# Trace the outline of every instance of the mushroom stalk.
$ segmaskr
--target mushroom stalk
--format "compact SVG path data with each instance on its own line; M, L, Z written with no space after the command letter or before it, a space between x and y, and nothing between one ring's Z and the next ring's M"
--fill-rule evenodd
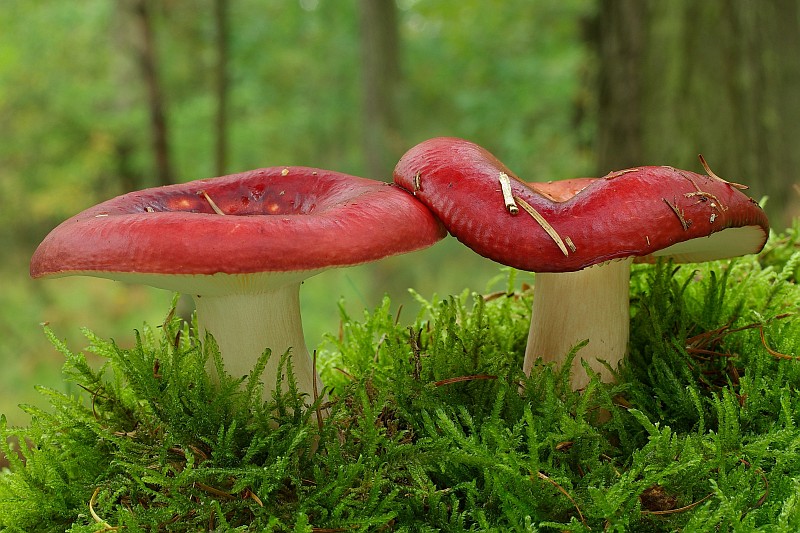
M614 370L626 353L629 333L629 285L631 258L606 262L572 273L536 273L532 316L523 369L528 376L536 359L540 358L545 362L563 362L565 356L576 344L588 339L588 344L579 351L572 364L572 389L577 390L584 388L590 380L579 360L585 359L594 371L599 373L603 382L613 381L611 371L598 360L604 360Z
M307 394L310 399L314 400L314 382L318 393L322 393L322 383L316 374L304 340L299 303L299 283L291 283L282 287L265 292L253 293L239 293L217 296L195 296L199 329L202 336L207 332L211 333L219 347L226 372L236 378L250 374L266 347L272 351L263 373L264 385L264 399L270 398L275 388L279 362L286 350L291 350L290 358L299 393ZM283 385L287 383L284 368Z

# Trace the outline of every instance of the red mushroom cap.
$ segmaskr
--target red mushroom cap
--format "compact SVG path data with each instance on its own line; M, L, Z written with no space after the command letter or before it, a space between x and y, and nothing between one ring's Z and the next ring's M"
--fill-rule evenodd
M404 191L393 185L325 170L302 167L272 167L243 173L133 192L104 202L66 220L47 235L32 257L30 271L32 277L82 274L114 277L113 273L184 275L243 274L266 272L306 271L363 263L429 246L444 236L446 232L430 211Z
M488 151L473 143L456 138L435 138L416 145L402 157L394 170L394 182L411 192L436 214L455 237L481 255L515 268L538 272L576 271L595 264L618 258L636 257L648 260L660 255L668 255L680 262L692 262L731 257L760 251L768 236L768 220L762 209L735 186L712 174L708 176L664 166L635 168L612 173L602 178L586 178L547 183L524 183ZM499 178L501 174L507 175L516 210L507 208Z

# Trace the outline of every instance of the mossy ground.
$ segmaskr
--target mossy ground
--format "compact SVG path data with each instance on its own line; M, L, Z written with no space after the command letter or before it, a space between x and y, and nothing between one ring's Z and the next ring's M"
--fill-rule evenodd
M173 319L137 334L137 346L128 350L87 333L91 351L107 360L98 371L48 332L65 358L65 375L83 391L73 397L42 389L50 399L50 410L33 409L30 427L13 429L0 422L0 441L13 434L23 443L24 462L6 445L12 471L0 475L0 527L4 531L317 531L800 531L800 304L798 230L773 238L761 255L705 265L634 266L631 288L632 318L630 354L613 386L593 380L583 392L572 393L567 372L539 365L528 379L520 371L528 325L531 291L519 287L510 271L505 289L489 297L467 292L444 299L419 297L419 314L407 322L388 302L359 318L342 314L342 327L319 350L319 367L332 391L327 406L297 396L291 386L263 403L258 380L227 378L213 386L204 369L208 357L218 362L212 341L201 346L188 327ZM320 426L315 421L318 408L329 413Z

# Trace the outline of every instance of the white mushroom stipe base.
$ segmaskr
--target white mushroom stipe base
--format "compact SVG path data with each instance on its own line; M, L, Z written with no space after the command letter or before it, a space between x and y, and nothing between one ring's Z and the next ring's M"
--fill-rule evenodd
M226 372L234 378L248 377L266 348L272 352L262 375L264 387L263 400L270 399L275 388L278 367L283 354L290 349L290 360L299 392L306 395L307 403L312 403L314 392L323 395L323 383L317 375L304 338L299 297L300 286L304 280L317 274L322 270L312 270L286 273L226 274L218 273L210 276L141 274L133 273L103 273L94 275L131 283L138 283L191 295L195 304L200 340L205 339L206 333L210 333L218 346ZM219 380L213 360L208 360L207 367L212 376ZM287 392L286 368L282 377L282 392Z
M524 372L529 375L536 360L540 358L546 363L553 362L560 363L577 344L588 339L589 343L578 351L572 365L572 385L575 390L584 388L590 380L580 360L585 360L604 382L613 381L613 373L600 361L604 361L614 370L626 354L629 331L629 286L630 268L633 258L606 262L572 273L536 273L531 323L523 368Z
M272 351L262 375L272 377L272 382L264 383L266 400L275 388L275 378L282 355L289 349L291 363L298 390L310 395L315 391L322 395L323 385L316 373L304 339L300 310L299 293L300 283L292 283L268 292L249 294L233 294L221 296L194 296L201 339L208 333L212 335L224 357L225 371L236 379L249 374L267 346ZM287 392L286 368L282 370L282 392ZM209 370L215 375L214 361L209 361Z

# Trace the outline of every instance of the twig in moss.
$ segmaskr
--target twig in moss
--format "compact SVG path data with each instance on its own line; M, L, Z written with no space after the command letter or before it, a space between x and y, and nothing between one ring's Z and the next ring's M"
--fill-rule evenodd
M163 322L160 326L163 330L163 331L167 332L171 323L172 323L175 316L177 305L177 299L165 318ZM175 350L179 348L182 335L182 330L178 329L172 344Z
M98 485L90 499L88 504L91 516L97 523L104 527L103 531L117 531L120 529L117 527L113 527L104 520L98 516L94 509L94 505L97 497L100 491L100 487Z
M412 369L412 377L415 381L419 381L421 378L422 369L421 352L421 341L422 331L420 330L415 332L413 328L409 327L408 329L409 333L409 341L412 349L411 360L413 368Z
M734 354L728 353L724 353L712 350L707 349L695 348L688 348L687 352L692 355L697 355L699 356L694 358L709 361L712 359L709 357L698 357L701 355L706 355L711 356L722 357L727 358L734 357Z
M248 488L249 489L245 489L245 491L242 496L243 499L247 499L249 498L254 500L259 506L263 508L265 506L264 505L261 499L253 492Z
M727 365L727 369L733 386L738 388L740 385L740 375L738 370L731 360L728 360ZM736 395L739 399L742 407L744 404L744 398L737 393Z
M641 514L658 515L667 515L681 513L689 510L693 508L712 497L715 493L711 492L704 497L694 502L683 507L667 510L653 511L645 510L641 511Z
M608 455L604 453L600 454L600 458L606 461L612 469L618 478L622 475L619 470L618 470L614 464L614 459Z
M316 413L317 422L319 431L322 432L323 426L321 408L320 404L318 402L319 394L317 382L317 379L313 379L313 402L316 407L315 409ZM314 350L312 356L312 371L314 376L318 376L317 369L317 350Z
M540 479L545 481L553 485L557 490L563 494L568 498L575 508L583 525L588 528L588 525L582 513L580 508L570 494L560 485L552 479L543 473L537 470L537 475Z
M350 373L343 369L338 367L332 367L333 369L334 370L339 372L349 379L351 381L355 381L356 378Z
M196 446L191 444L190 443L187 447L195 454L196 458L200 459L200 463L208 460L209 459L208 454L207 454L202 450Z
M761 468L755 469L762 479L765 487L765 491L756 503L754 507L744 512L741 516L740 520L743 519L750 510L755 509L761 506L766 500L768 496L769 492L769 485L768 480L766 476ZM743 464L748 467L753 467L746 459L741 458L740 461Z
M508 290L497 291L485 295L481 295L481 297L485 302L489 302L503 297L507 298L511 298L513 300L518 300L522 296L524 292L531 287L527 284L522 283L521 292L513 291L509 292Z
M504 291L499 291L484 295L481 296L485 302L488 302L497 299L501 297L510 297L514 294L503 290Z
M96 409L95 401L97 397L101 397L105 399L109 398L100 395L99 391L93 391L88 388L82 384L78 383L78 387L82 388L91 395L91 405L92 413L95 419L95 420L99 420L99 416Z
M227 499L236 499L236 497L224 491L197 481L193 484L198 488L213 495Z
M198 464L204 462L208 460L208 455L202 450L194 445L190 444L186 446L193 452L195 460ZM183 448L176 446L171 447L167 450L182 457L186 460L186 454Z
M488 380L497 379L497 376L493 375L470 375L466 376L460 376L437 381L433 384L437 387L450 384L469 381L478 380Z
M767 344L765 337L765 333L763 325L759 325L760 341L761 339L762 344L768 353L774 357L782 359L791 360L796 360L800 359L800 356L795 356L784 354L773 349Z
M704 349L704 347L720 342L726 336L730 334L756 328L759 328L762 342L768 352L777 357L791 359L796 359L799 357L783 354L775 351L770 348L765 341L763 323L752 323L736 328L731 328L732 321L719 328L701 333L687 339L686 344L686 348L689 353L699 353L709 355L714 355L724 357L731 357L732 355ZM791 317L794 313L783 313L774 317L770 320L779 320Z
M379 356L381 345L385 342L387 338L387 334L383 333L376 344L376 347L375 352L373 358L373 363L377 364Z
M170 323L171 323L175 315L176 311L176 306L173 305L170 309L167 315L160 326L164 331L167 331Z

